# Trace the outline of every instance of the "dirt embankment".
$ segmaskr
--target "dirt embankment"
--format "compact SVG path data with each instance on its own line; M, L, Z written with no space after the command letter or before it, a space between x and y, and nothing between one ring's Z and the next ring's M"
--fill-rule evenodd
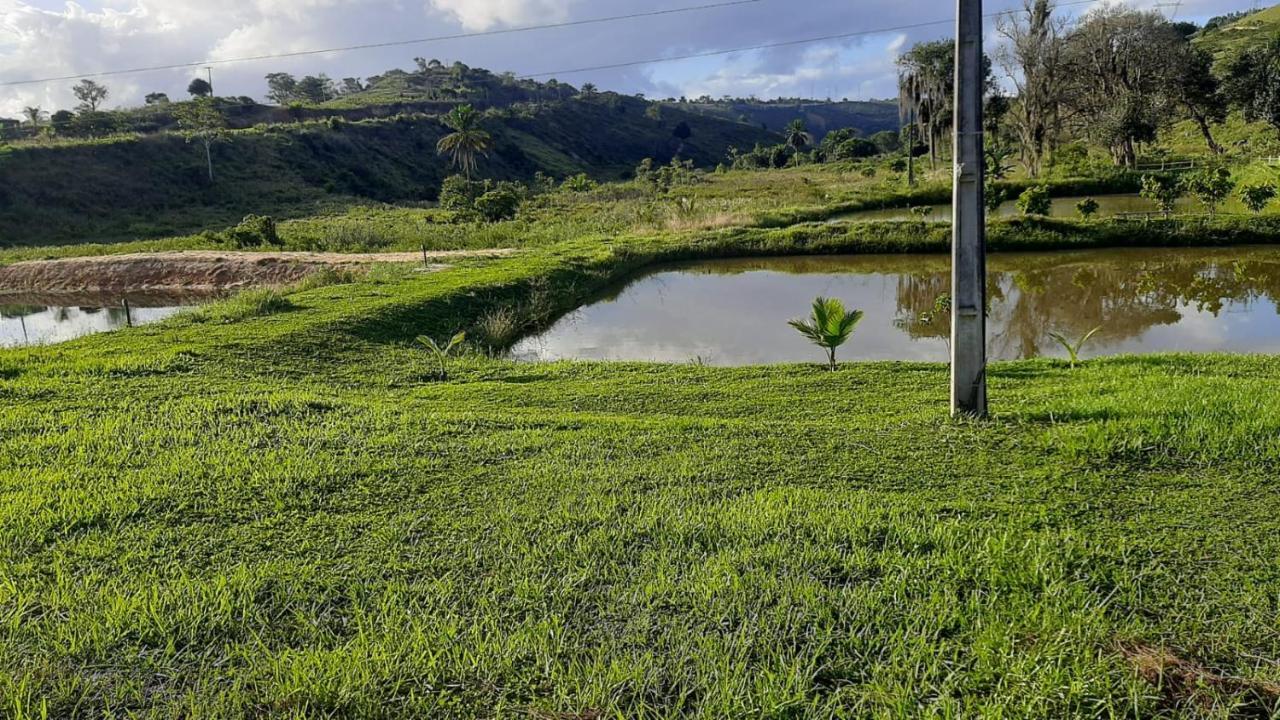
M219 294L249 286L279 286L295 282L324 267L356 269L376 263L420 263L431 269L441 269L449 259L506 255L509 250L485 250L424 253L419 252L348 254L337 253L192 251L130 254L22 262L0 267L0 299L69 296L119 296L137 293L183 295L190 296Z

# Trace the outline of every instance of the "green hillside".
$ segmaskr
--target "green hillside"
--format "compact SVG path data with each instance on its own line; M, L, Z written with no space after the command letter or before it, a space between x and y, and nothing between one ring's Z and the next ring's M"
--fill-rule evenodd
M1197 35L1193 40L1197 45L1211 51L1219 60L1236 55L1242 50L1264 41L1280 32L1280 4L1250 14L1220 27L1209 28Z
M866 137L880 131L896 131L899 127L897 104L892 101L867 101L825 102L760 102L738 101L667 103L668 107L684 109L720 118L742 122L773 131L780 131L795 119L802 119L818 141L830 131L842 128L854 128Z
M217 180L211 185L206 180L203 153L177 135L165 134L58 145L19 144L0 156L0 246L97 241L157 237L231 224L250 212L289 216L308 214L330 206L369 202L434 201L443 179L453 171L434 149L446 130L435 117L419 115L353 122L313 122L238 131L213 148ZM644 157L666 162L676 154L706 168L723 160L730 146L749 148L759 142L774 143L779 138L756 127L677 110L664 111L659 119L645 113L648 103L636 98L604 96L488 112L485 127L494 135L494 150L480 163L483 176L498 179L526 179L541 171L558 178L582 172L604 179L626 176ZM684 122L691 134L682 141L674 132Z

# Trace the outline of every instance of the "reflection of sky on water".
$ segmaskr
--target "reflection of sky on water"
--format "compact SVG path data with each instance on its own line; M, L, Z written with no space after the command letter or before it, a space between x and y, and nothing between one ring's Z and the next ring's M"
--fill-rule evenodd
M97 308L18 306L0 305L0 347L59 343L89 334L119 329L128 325L123 307ZM184 309L179 307L134 308L128 311L134 325L143 325L169 317Z
M730 365L820 361L822 354L785 323L805 314L816 295L833 296L867 314L840 356L846 359L946 361L948 318L926 316L948 284L947 258L934 256L789 258L711 261L674 267L637 278L614 296L576 310L539 336L523 340L513 350L514 357L531 360L564 358L684 362L700 359L711 364ZM990 271L989 333L992 359L1066 355L1047 334L1055 329L1074 339L1098 324L1103 327L1082 355L1187 351L1280 353L1280 249L1253 248L1245 250L1139 250L993 256Z

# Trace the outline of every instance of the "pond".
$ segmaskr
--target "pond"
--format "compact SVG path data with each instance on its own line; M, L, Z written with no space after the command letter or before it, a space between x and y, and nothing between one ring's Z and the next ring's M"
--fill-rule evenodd
M123 298L117 301L110 301L101 297L61 298L5 296L0 298L0 347L11 347L49 344L63 342L86 335L155 322L174 315L192 304L194 300L169 296L130 295L127 310Z
M842 359L944 361L949 357L949 314L935 310L949 289L949 257L938 255L784 257L703 261L653 269L564 317L544 332L518 342L511 355L522 360L589 359L691 362L726 365L819 361L822 354L785 323L806 316L816 295L835 297L867 314L840 355ZM995 255L989 258L988 348L992 359L1007 360L1066 355L1048 334L1057 331L1073 339L1102 326L1081 355L1191 351L1280 353L1280 247L1214 249L1143 249Z
M1098 216L1111 216L1126 213L1158 213L1158 208L1154 203L1135 194L1060 197L1052 199L1050 217L1079 217L1075 204L1091 196L1099 205ZM866 210L843 214L831 219L835 221L860 220L865 221L900 220L921 219L907 208L886 209ZM930 212L925 218L932 222L950 222L952 218L952 208L950 203L927 204L922 202L921 206L930 208ZM1202 213L1205 209L1196 201L1188 196L1177 200L1176 213ZM995 215L1006 217L1021 215L1015 200L1008 200L1000 206ZM1228 205L1224 210L1234 209Z

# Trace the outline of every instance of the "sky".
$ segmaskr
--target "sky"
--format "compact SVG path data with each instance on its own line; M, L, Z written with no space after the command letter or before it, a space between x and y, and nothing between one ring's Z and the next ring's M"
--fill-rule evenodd
M406 46L216 65L213 78L218 95L264 97L266 73L326 74L335 79L375 75L395 67L411 68L416 56L502 71L552 78L578 86L587 81L602 89L657 97L712 96L883 98L896 96L894 59L917 41L946 37L955 6L938 0L755 0L738 5L598 24L432 42ZM515 28L711 4L725 0L219 0L0 0L0 83L167 64L196 62ZM101 78L111 91L106 107L139 105L148 91L183 97L196 68L132 74ZM0 117L17 117L23 107L35 105L51 111L75 106L70 80L0 88ZM924 27L708 57L583 72L567 72L579 68L706 53L932 22L946 21ZM1249 7L1252 0L1185 0L1176 10L1178 19L1198 20ZM1018 6L1021 0L987 0L985 9L989 14ZM1134 6L1149 8L1161 0L1126 0ZM1089 5L1077 4L1069 12L1087 11Z

